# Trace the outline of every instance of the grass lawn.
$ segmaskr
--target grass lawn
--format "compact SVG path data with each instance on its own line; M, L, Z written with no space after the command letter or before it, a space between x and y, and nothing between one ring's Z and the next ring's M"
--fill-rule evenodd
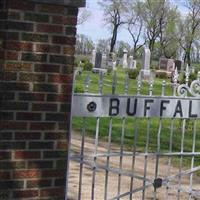
M170 135L172 140L171 145L172 143L171 150L173 152L181 152L181 145L184 152L192 152L193 145L193 141L194 127L195 120L166 119L152 118L151 119L145 118L127 118L123 120L125 124L124 133L124 142L126 150L132 150L135 141L137 147L137 151L144 152L146 151L151 152L156 152L158 149L158 135L160 134L160 152L170 152ZM121 138L123 119L114 117L112 118L100 118L99 135L100 139L106 142L108 141L109 127L111 127L111 119L112 121L112 142L120 144ZM116 94L124 94L124 83L126 72L122 69L117 70L117 75ZM86 118L86 131L89 136L94 137L96 128L96 118ZM99 77L98 74L89 73L91 79L89 89L89 93L98 93L98 88L99 86L98 81ZM79 92L84 90L84 83L88 72L84 72L76 77L75 90ZM103 94L111 94L112 88L112 74L108 75L105 75L103 85ZM162 89L162 84L163 80L159 79L155 79L153 86L153 95L160 96ZM196 128L196 133L195 152L200 152L200 124L197 119ZM137 94L137 81L132 79L129 82L128 94L133 95ZM82 118L74 117L73 119L72 128L75 130L80 130L82 126ZM169 78L166 81L165 96L172 96L173 91ZM148 82L142 82L141 91L141 95L149 95L149 86ZM189 167L191 162L191 157L183 157L183 164ZM200 164L200 156L196 156L194 165L196 166ZM182 139L184 123L185 123L185 127L184 142ZM178 157L177 155L174 160L175 160L175 164L179 164ZM149 141L146 140L149 129ZM158 131L161 126L160 132Z

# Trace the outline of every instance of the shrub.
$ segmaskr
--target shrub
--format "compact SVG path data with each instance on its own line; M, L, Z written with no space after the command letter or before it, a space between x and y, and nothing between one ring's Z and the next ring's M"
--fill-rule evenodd
M92 63L90 63L88 59L85 58L81 60L81 67L82 67L84 71L91 71L93 67Z
M141 63L139 62L137 62L136 67L139 71L141 68Z
M112 69L110 68L108 69L107 70L107 74L110 75L112 73Z
M75 86L74 91L74 93L84 93L84 89L83 86Z
M185 74L183 73L182 72L179 76L179 79L178 80L180 84L184 84L186 80ZM197 79L197 74L195 73L191 73L189 77L189 86L192 82L192 81Z
M128 75L130 79L136 79L139 73L139 70L137 69L129 69L128 71Z
M165 72L157 71L156 73L156 77L162 79L167 79L168 77L167 73Z

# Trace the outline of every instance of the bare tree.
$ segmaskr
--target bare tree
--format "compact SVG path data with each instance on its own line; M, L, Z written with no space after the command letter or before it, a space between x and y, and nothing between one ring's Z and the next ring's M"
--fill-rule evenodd
M138 50L145 45L146 41L146 40L143 34L144 32L144 22L141 15L141 2L137 0L137 1L132 2L134 1L129 2L127 9L127 15L126 13L127 23L127 29L131 36L133 43L133 56L135 57L137 53Z
M91 16L91 12L85 8L81 8L79 9L78 20L77 25L80 25L86 22Z
M104 12L104 20L106 24L110 26L112 34L110 45L110 52L113 52L116 42L119 28L125 23L124 19L123 18L123 14L125 13L126 7L125 0L104 0L103 2L99 2L100 6L103 8Z
M179 38L179 43L184 50L185 52L184 61L188 63L189 67L191 64L191 54L192 46L195 40L199 37L200 25L200 0L188 0L185 5L188 9L188 13L185 19L180 23L179 30L180 33Z

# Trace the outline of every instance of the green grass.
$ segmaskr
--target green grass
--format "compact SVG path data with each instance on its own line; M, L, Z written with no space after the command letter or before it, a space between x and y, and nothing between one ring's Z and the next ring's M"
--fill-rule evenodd
M126 150L132 150L135 141L137 146L137 151L145 152L147 143L146 139L148 130L149 130L149 134L150 140L149 139L148 150L150 152L156 152L158 149L158 134L160 119L158 118L146 119L148 118L125 118L125 131L124 142ZM169 152L170 141L170 136L172 121L171 119L162 119L161 123L162 126L160 134L160 152ZM178 119L174 119L172 145L172 152L180 152L181 150L182 128L183 120ZM184 152L192 152L193 130L194 120L186 121L184 147ZM117 118L112 118L112 142L120 145L120 141L122 130L122 125L123 119ZM107 142L108 138L110 123L110 118L100 118L99 134L99 138L103 141ZM116 94L124 94L124 86L125 72L122 68L117 71L117 81ZM95 137L96 123L96 118L86 118L86 130L87 134L91 137ZM103 90L103 94L111 94L112 88L112 75L105 75L104 80ZM90 93L98 93L98 78L99 78L97 74L90 73L91 80L89 90ZM155 79L153 87L153 95L161 96L162 84L163 80L159 79ZM76 78L75 87L83 87L85 79L87 75L87 72L84 72ZM129 80L129 90L128 94L133 95L137 93L137 80ZM72 125L73 130L80 131L82 124L82 119L78 117L74 117ZM197 134L196 139L196 147L195 151L200 153L200 124L198 121L196 131ZM148 95L149 91L149 86L148 82L142 82L141 93L143 95ZM165 96L171 96L173 92L169 79L166 82ZM191 157L184 157L183 162L185 166L189 167L191 162ZM200 157L196 156L195 161L195 166L200 165ZM179 163L179 159L177 155L174 160L175 160L175 165ZM149 124L149 129L148 128L148 122Z

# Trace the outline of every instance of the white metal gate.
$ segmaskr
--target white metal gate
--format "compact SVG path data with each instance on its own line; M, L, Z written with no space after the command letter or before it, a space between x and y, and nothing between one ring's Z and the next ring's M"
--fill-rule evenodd
M89 88L91 82L89 72L85 79L85 93L74 93L73 100L72 116L76 118L78 126L81 124L81 127L75 127L80 129L79 133L73 130L71 134L71 139L68 174L67 181L67 194L66 199L71 200L90 200L153 199L181 199L200 199L200 123L200 74L198 74L198 79L194 81L189 85L189 72L187 68L185 75L186 75L186 83L181 85L177 84L177 70L175 74L174 83L166 86L166 82L164 80L160 87L160 96L155 96L153 90L154 86L152 81L149 82L148 96L141 93L142 89L140 77L137 81L136 91L135 95L128 95L131 88L127 75L124 81L124 94L120 95L116 93L117 83L116 72L112 76L112 83L104 82L104 75L99 73L98 94L89 93ZM111 90L110 94L103 94L103 88L106 84L110 86ZM172 95L166 96L166 87L171 87Z

